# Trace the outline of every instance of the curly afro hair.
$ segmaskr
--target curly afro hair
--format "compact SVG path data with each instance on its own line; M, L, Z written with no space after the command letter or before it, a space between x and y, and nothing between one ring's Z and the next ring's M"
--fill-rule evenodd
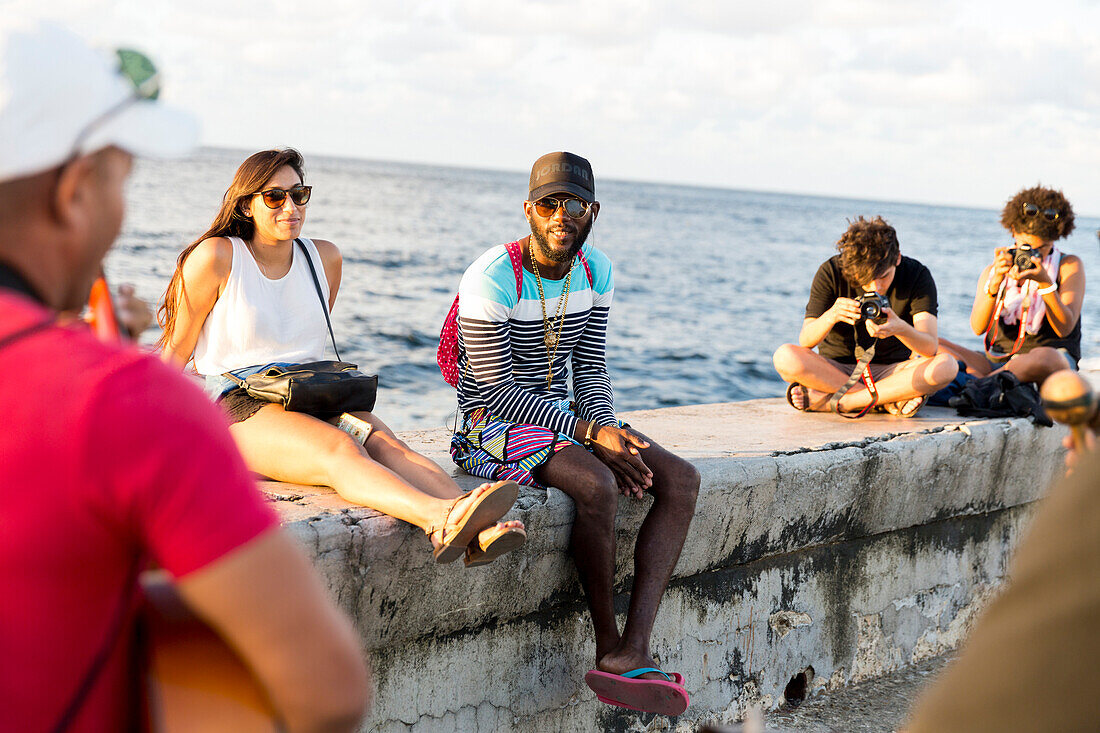
M1038 186L1020 191L1007 201L1001 215L1001 223L1004 228L1010 231L1035 235L1046 241L1053 241L1069 235L1074 229L1074 213L1070 204L1061 191ZM1032 204L1038 207L1040 213L1029 216L1024 211L1025 204ZM1059 214L1053 221L1048 220L1042 211L1052 209Z
M868 220L861 216L849 223L849 227L837 242L837 248L841 258L840 262L841 272L852 285L857 288L879 277L897 262L900 247L895 229L880 216Z

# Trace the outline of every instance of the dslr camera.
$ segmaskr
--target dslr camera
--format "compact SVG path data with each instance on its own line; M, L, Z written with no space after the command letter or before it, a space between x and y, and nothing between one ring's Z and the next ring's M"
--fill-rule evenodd
M1040 254L1037 250L1025 244L1008 249L1008 253L1012 258L1013 263L1019 272L1024 272L1038 267L1038 262L1033 258L1039 258Z
M878 324L887 322L887 317L882 309L890 307L890 303L886 297L876 292L865 292L858 300L861 320L866 319Z

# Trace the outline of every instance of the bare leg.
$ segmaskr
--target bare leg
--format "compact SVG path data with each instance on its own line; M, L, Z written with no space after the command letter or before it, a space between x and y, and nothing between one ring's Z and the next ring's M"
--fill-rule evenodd
M991 373L992 368L982 352L970 349L949 340L939 337L939 353L946 353L965 363L967 372L977 377L983 377Z
M613 474L598 459L577 446L563 449L542 467L539 479L560 488L574 499L577 506L577 517L573 528L571 548L592 615L597 647L597 668L608 672L621 673L641 667L656 666L648 647L657 610L681 551L694 510L700 478L693 466L650 441L651 445L642 451L642 458L654 473L654 482L649 491L656 499L639 531L635 549L635 574L624 633L619 635L612 606L615 552L614 519L618 491ZM660 675L648 674L642 677L663 679Z
M575 502L576 514L572 530L570 548L592 618L597 648L597 660L618 646L620 639L612 604L615 554L614 520L617 508L618 492L616 481L610 469L580 446L571 445L559 451L535 471L540 482L559 488Z
M365 447L370 457L425 493L438 498L452 499L464 493L450 475L437 464L426 457L414 451L396 436L391 429L372 413L366 412L355 412L355 416L372 424L372 430ZM337 417L329 422L336 423Z
M450 496L438 497L422 491L370 456L364 447L344 432L325 422L305 414L285 411L279 405L267 405L251 417L229 427L234 439L250 469L276 480L333 487L345 500L372 508L425 529L439 523L453 500L462 494L457 485ZM461 518L464 501L457 506L452 519ZM480 488L469 494L475 497L485 490Z
M1031 382L1039 385L1054 372L1070 368L1070 363L1058 350L1050 347L1038 347L1024 354L1018 354L1012 357L1007 364L1000 368L1011 372L1022 382Z
M952 381L957 373L957 364L953 356L939 353L936 357L922 357L897 363L875 382L879 403L892 403L935 392ZM828 402L830 396L844 385L851 374L843 372L818 353L797 345L786 344L776 351L773 359L776 369L785 381L800 383L810 390L810 411L825 411L829 409ZM870 404L871 394L860 381L840 401L840 409L844 411L858 411Z
M651 447L642 450L642 458L654 474L652 486L649 490L655 500L639 531L634 554L634 579L627 619L620 642L614 649L597 660L600 670L619 674L642 667L657 666L650 653L650 640L657 611L681 552L694 512L700 481L699 473L690 463L672 454L646 437ZM661 675L650 673L643 678L664 679Z

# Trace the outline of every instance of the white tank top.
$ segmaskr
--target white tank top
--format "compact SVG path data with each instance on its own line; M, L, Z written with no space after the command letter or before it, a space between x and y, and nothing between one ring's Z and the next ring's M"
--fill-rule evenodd
M267 279L242 239L230 236L233 247L231 271L223 291L206 319L195 349L195 368L202 375L219 375L227 371L274 362L297 363L322 360L329 335L322 307L326 308L330 292L325 272L315 245L310 239L301 238L314 265L325 301L324 306L319 298L307 264L298 246L294 244L291 268L286 275L277 280Z

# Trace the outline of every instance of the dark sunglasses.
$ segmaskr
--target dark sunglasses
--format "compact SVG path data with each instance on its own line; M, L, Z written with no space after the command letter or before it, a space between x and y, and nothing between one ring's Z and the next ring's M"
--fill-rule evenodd
M1053 208L1040 209L1037 205L1030 203L1023 203L1023 214L1027 217L1033 217L1037 215L1041 212L1044 218L1048 221L1052 222L1057 220L1061 214Z
M298 185L289 189L273 188L264 190L254 194L262 197L265 204L272 209L276 209L283 206L288 195L295 204L299 206L305 205L310 199L312 186Z
M134 103L141 101L152 101L158 98L160 90L159 74L151 60L140 52L129 49L117 49L116 54L119 67L117 72L133 86L133 93L89 122L77 136L72 148L72 157L77 156L88 137L96 128Z
M591 204L576 198L559 199L552 197L545 197L532 203L536 212L540 217L549 218L555 214L559 207L564 207L565 213L572 218L576 219L583 218L590 210Z

